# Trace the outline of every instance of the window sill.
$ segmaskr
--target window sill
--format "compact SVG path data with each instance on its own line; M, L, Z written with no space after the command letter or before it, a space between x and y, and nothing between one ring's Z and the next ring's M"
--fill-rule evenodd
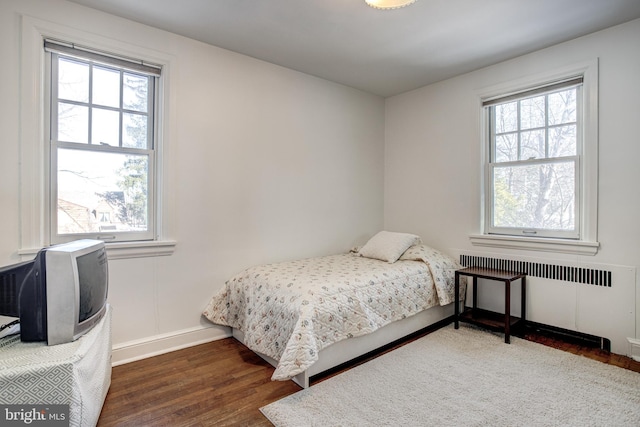
M546 238L537 238L496 235L470 235L469 238L473 246L493 247L511 249L515 249L539 251L592 256L597 254L599 246L599 242L578 241Z
M124 259L146 257L168 256L174 253L177 242L172 240L162 240L160 241L147 241L127 242L105 243L107 251L108 260ZM17 252L23 260L32 259L38 252L41 248L31 248L29 249L23 249Z
M177 242L172 240L162 240L160 241L150 241L124 242L106 243L107 253L109 260L147 257L168 256L174 253Z

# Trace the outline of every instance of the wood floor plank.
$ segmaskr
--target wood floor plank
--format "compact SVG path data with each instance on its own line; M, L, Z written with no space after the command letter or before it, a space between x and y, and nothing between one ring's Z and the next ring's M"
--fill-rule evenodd
M260 412L259 408L300 390L292 381L270 381L274 368L233 338L227 338L119 366L113 368L112 381L97 427L134 427L263 426L272 426ZM640 363L624 356L530 332L523 338L640 373ZM429 333L425 331L385 351L390 351ZM357 362L363 363L375 356Z

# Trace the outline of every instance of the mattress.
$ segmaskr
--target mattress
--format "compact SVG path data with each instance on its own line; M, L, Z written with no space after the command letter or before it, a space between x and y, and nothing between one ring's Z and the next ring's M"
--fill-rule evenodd
M245 344L252 350L266 355L278 361L272 380L285 380L303 372L317 360L320 351L333 343L370 333L392 322L406 318L436 305L446 305L454 301L454 272L459 266L453 259L425 245L417 245L408 249L399 260L393 263L362 257L354 253L341 254L251 267L229 279L221 291L212 297L203 314L214 323L239 329L243 332Z

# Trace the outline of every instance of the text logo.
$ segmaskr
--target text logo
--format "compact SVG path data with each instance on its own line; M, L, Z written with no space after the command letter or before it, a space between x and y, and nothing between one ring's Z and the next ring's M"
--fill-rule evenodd
M0 405L0 425L5 426L26 426L49 427L69 427L69 405L40 405L14 404L12 405Z

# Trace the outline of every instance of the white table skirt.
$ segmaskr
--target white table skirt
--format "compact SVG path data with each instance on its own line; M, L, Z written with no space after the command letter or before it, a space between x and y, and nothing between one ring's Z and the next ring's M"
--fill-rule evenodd
M50 346L43 342L33 343L22 343L18 335L0 340L0 404L69 404L70 426L96 426L111 380L111 307L108 305L106 315L97 325L86 334L74 342Z

